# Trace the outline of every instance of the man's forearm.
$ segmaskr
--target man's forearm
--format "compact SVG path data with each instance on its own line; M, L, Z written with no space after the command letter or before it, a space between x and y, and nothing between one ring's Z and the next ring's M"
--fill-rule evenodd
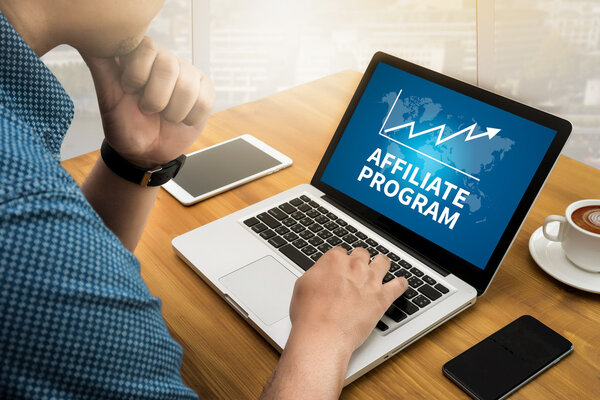
M100 156L92 170L81 187L86 198L105 223L119 238L125 247L133 252L139 240L157 195L159 187L143 187L130 182L118 176L108 169Z
M286 347L274 372L266 386L260 400L287 399L337 399L341 392L351 352L345 350L341 343L336 342L336 337L330 332L326 332L306 334L292 331Z

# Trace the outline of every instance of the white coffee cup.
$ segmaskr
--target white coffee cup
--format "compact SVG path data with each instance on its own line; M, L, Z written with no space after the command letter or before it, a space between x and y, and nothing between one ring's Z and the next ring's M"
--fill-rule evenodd
M551 215L544 220L543 233L547 240L560 242L563 250L566 256L572 263L581 268L591 272L600 272L600 234L594 233L584 229L574 223L571 216L574 211L587 206L600 206L600 199L579 200L566 207L565 216ZM554 235L548 232L548 224L559 223L558 233Z

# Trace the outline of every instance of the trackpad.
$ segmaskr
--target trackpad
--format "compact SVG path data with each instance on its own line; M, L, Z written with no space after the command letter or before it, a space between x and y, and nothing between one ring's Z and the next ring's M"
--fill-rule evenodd
M280 263L271 256L266 256L219 279L222 284L243 304L239 305L258 316L263 323L270 325L288 316L290 303L294 285L297 277Z

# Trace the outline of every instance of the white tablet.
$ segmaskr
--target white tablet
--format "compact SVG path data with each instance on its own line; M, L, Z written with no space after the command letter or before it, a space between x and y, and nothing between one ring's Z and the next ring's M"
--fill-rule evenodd
M188 154L184 165L175 178L163 185L168 192L184 205L190 205L225 191L292 165L291 159L259 140L250 135L246 134L195 152Z

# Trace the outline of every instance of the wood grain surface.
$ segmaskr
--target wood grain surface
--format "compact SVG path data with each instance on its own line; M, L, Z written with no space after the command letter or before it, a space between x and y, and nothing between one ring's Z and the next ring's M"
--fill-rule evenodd
M172 335L184 348L182 375L185 382L204 399L236 399L257 398L278 360L278 353L174 254L170 242L176 236L299 184L309 182L361 77L359 72L345 71L253 102L215 113L201 136L190 150L196 150L245 133L251 134L294 159L294 166L189 207L183 206L162 189L136 252L142 267L142 275L152 293L162 299L164 317ZM600 296L572 288L553 279L536 265L528 251L528 239L548 214L563 214L567 205L579 199L600 197L600 171L562 155L489 289L476 304L347 387L342 392L342 399L441 399L466 398L462 391L444 377L440 368L445 362L523 314L532 314L574 343L575 352L514 394L512 399L598 399L600 389ZM99 152L93 152L64 162L64 166L79 183L90 170Z

